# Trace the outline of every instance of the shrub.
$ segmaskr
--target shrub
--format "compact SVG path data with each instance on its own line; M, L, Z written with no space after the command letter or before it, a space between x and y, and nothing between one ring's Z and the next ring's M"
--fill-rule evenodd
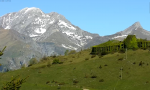
M44 68L48 65L40 65L39 68Z
M25 68L26 66L24 63L21 67L21 68Z
M116 51L111 51L111 54L114 54L115 52Z
M64 84L66 83L62 82L57 85L66 85Z
M97 78L97 76L96 75L92 75L91 78Z
M49 59L45 56L43 56L43 59L42 57L41 61L45 61Z
M99 82L104 82L104 79L100 79Z
M63 62L59 62L59 64L63 64Z
M142 60L139 64L139 66L142 66L143 64Z
M51 55L52 58L56 58L57 57L56 54Z
M147 50L147 48L143 48L143 50Z
M108 53L109 52L105 52L105 51L100 54L102 55L107 55Z
M75 58L75 56L72 56L72 58Z
M121 49L120 48L119 53L125 53L127 51L125 49Z
M89 58L85 58L85 60L89 60Z
M138 50L138 48L134 48L133 46L132 50L134 51Z
M71 50L68 54L68 55L75 54L77 52L75 50Z
M37 72L40 73L41 73L41 71Z
M136 64L136 62L133 62L133 64Z
M52 64L59 64L59 59L54 59Z
M123 57L121 57L117 60L122 61L123 59Z
M106 63L104 66L108 66Z
M97 57L96 56L96 55L92 55L91 58Z
M3 85L1 89L2 90L19 90L20 89L22 84L27 81L24 81L29 77L28 75L25 79L21 79L20 81L20 77L18 80L17 78L19 75L16 77L11 79L11 81L4 84Z
M101 69L102 68L100 64L99 68Z
M88 78L89 76L85 74L84 78Z
M38 63L36 62L38 62L36 58L32 58L29 62L29 65L27 66L32 66L33 65Z
M50 83L50 81L47 81L46 84Z
M50 67L51 66L51 62L48 62L47 65L47 67Z
M66 50L65 53L65 55L68 55L69 51L70 50Z
M80 81L77 80L73 80L73 83L76 84Z

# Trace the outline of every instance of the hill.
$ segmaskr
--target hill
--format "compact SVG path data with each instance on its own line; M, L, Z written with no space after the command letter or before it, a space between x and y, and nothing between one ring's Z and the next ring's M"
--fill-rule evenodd
M3 73L0 73L0 87L2 87L2 83L7 82L5 81L10 81L11 77L14 76L20 75L21 79L29 75L29 77L26 82L22 85L21 90L59 90L57 89L64 90L83 90L83 88L85 88L91 90L149 90L150 88L149 84L150 76L149 70L150 66L149 64L150 52L147 50L138 49L137 51L128 50L127 53L119 53L109 54L99 58L98 56L90 55L91 49L87 49L74 54L67 55L63 56L43 57L41 61L37 64L34 64L33 66L20 69ZM56 64L52 64L53 60L58 60L64 63Z

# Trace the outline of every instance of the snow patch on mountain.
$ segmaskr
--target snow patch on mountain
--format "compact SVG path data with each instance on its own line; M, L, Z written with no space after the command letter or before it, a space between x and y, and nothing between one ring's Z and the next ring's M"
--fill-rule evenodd
M55 22L54 18L53 20L49 22L49 24L53 24Z
M32 7L30 8L26 8L22 11L24 11L24 14L32 10L34 11L41 12L43 15L43 12L38 8Z
M34 31L37 33L42 34L46 32L46 29L44 28L36 28Z
M88 39L92 39L92 37L90 36L84 36Z
M120 35L122 36L118 36L111 38L114 39L123 37L127 37L129 35Z
M10 29L10 26L5 26L7 27L3 29Z
M74 30L76 30L76 28L69 24L68 24L65 22L61 20L59 20L58 24L62 29L63 27L68 28Z
M31 34L28 36L33 37L39 36L40 35Z
M62 44L62 48L63 47L67 49L76 50L78 49L70 45L66 46L65 44Z
M61 33L64 33L73 38L74 39L81 40L81 36L79 36L73 32L68 31L64 31Z

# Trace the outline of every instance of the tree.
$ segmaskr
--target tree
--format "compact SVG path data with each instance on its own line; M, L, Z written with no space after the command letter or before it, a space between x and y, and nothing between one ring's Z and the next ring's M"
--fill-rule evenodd
M68 55L75 54L77 52L75 50L71 50L68 54Z
M69 50L66 50L65 53L65 55L68 55Z
M6 45L1 52L0 50L0 56L2 56L4 51L6 47ZM0 62L0 67L2 65ZM0 59L1 59L1 58L0 57Z
M30 76L27 76L26 78L23 79L18 78L19 75L17 76L15 78L13 77L12 78L11 81L5 83L4 82L2 87L1 90L20 90L22 84L25 83L27 78ZM17 78L18 78L18 79Z
M128 49L133 49L134 47L134 49L138 48L137 40L135 35L128 35L126 39L123 41Z
M2 56L4 51L6 47L6 45L1 52L0 50L0 56Z
M29 62L29 65L27 66L31 66L38 63L37 59L36 58L32 58Z

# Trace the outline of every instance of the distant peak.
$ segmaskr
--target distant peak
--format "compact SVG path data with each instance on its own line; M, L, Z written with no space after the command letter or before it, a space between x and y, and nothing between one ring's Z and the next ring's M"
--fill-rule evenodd
M60 14L56 12L53 12L49 13L49 15L60 15Z
M133 25L133 26L142 28L142 27L139 21L137 23L136 21Z
M37 11L42 12L42 10L38 8L34 7L29 7L31 8L27 7L25 9L24 7L21 11L20 9L20 12L26 12L24 13L31 11Z

